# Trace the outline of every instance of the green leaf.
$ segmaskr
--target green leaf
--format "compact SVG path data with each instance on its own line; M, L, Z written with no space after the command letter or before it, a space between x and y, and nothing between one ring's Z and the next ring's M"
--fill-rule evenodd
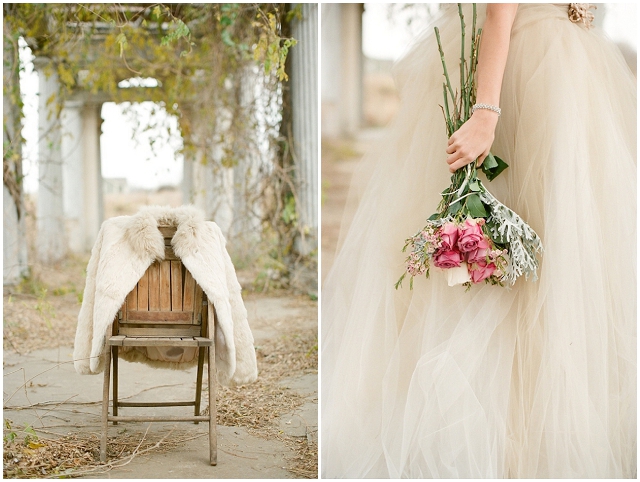
M481 167L487 178L490 182L494 179L503 171L508 167L508 164L498 157L493 155L490 152L485 159Z
M486 167L486 169L492 169L498 166L498 164L494 156L490 153L489 153L483 162L482 167L483 171Z
M116 41L119 45L120 49L120 57L123 57L125 48L127 47L128 43L125 33L121 33L117 36Z
M438 213L435 213L431 215L428 219L429 221L433 221L437 219L438 219L439 216Z
M466 207L469 214L474 218L481 218L479 217L485 218L487 215L487 213L482 202L477 194L472 194L466 198Z
M470 182L468 186L469 186L469 190L476 192L480 191L480 187L477 180L473 180L475 181Z
M462 206L461 207L461 203L458 201L450 205L447 211L448 214L454 215L460 211Z
M221 34L221 38L224 44L228 46L233 47L235 46L235 42L232 40L230 32L228 30L224 30Z

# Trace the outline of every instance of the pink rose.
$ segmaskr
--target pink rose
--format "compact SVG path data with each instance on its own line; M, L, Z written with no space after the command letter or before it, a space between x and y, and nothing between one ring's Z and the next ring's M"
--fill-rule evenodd
M462 259L462 255L457 251L453 250L449 250L443 249L434 254L433 258L433 262L436 267L444 269L447 269L460 266Z
M484 218L477 221L473 219L467 219L463 224L459 226L459 230L458 247L461 252L469 252L477 249L479 242L485 238L481 227L484 222Z
M442 241L442 247L446 250L452 250L455 248L458 237L458 226L453 223L445 223L440 229L440 234Z
M473 283L479 283L489 277L494 273L496 269L496 264L492 263L487 264L484 260L481 262L475 263L470 271L471 279Z
M487 239L484 236L483 239L478 242L476 249L473 250L466 253L466 261L470 264L482 262L486 262L487 256L491 254L490 245Z

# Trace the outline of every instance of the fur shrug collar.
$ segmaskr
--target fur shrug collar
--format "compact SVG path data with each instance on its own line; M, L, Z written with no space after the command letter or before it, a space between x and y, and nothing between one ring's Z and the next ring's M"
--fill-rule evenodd
M176 208L152 206L143 208L136 215L110 218L102 224L87 267L87 276L82 306L79 314L74 350L74 361L77 373L86 374L100 373L104 368L104 345L114 318L127 295L154 261L164 259L164 240L157 225L175 226L177 230L171 242L174 251L209 298L209 317L213 316L212 302L215 307L218 321L215 333L216 359L219 381L224 384L231 385L253 382L258 377L253 338L247 320L247 314L241 295L241 288L225 246L226 242L219 227L215 223L205 221L202 211L190 206Z

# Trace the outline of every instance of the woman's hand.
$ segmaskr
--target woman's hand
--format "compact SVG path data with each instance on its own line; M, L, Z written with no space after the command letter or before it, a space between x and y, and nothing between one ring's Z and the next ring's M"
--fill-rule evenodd
M484 109L478 109L473 114L468 121L463 124L449 139L446 151L448 155L446 160L449 165L449 169L452 173L477 159L477 165L480 166L488 154L494 139L495 128L498 120L498 116L495 112Z

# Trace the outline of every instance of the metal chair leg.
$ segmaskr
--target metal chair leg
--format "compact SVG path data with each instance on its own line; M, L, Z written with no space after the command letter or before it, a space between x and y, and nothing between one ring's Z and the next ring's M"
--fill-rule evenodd
M109 392L111 357L111 351L107 345L104 350L106 359L105 361L102 408L102 429L100 449L100 458L101 462L105 463L107 458L107 440L108 418Z
M113 353L112 357L113 363L113 379L112 383L113 385L112 392L113 390L112 401L112 408L113 416L117 416L118 412L118 346L113 346ZM112 421L113 425L117 425L118 421Z
M203 369L205 354L205 347L199 347L197 374L196 387L196 393L194 415L197 416L200 414L201 397L202 387L203 373ZM200 422L196 421L193 423L197 424Z
M217 465L217 425L216 427L217 415L216 401L217 393L216 381L215 362L215 346L212 344L208 349L209 358L208 361L208 375L209 397L209 432L210 454L210 464L213 466Z

